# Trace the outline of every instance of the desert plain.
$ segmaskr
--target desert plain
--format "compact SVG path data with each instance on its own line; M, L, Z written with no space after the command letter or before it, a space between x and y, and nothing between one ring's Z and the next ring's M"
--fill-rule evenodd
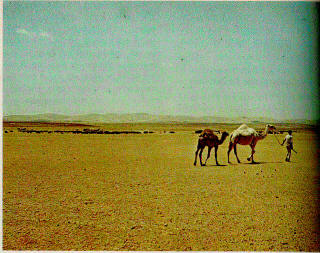
M292 129L296 153L292 154L291 162L285 162L286 148L279 145L275 137L270 134L257 144L255 158L257 164L250 164L246 159L250 153L250 146L238 146L238 153L241 163L237 163L233 151L230 155L232 164L227 164L227 152L229 137L218 149L218 160L222 166L216 166L213 152L206 166L193 165L198 136L196 130L208 128L231 133L240 124L117 124L87 125L3 122L3 250L87 250L129 251L133 250L208 251L320 251L319 228L319 139L315 129L301 125L274 124L278 130ZM101 129L105 131L140 131L143 133L111 134L89 134L66 132L84 129ZM41 130L41 133L20 131L18 128ZM258 130L264 130L263 124L251 125ZM283 139L286 133L276 135L279 140ZM202 155L206 158L206 149Z

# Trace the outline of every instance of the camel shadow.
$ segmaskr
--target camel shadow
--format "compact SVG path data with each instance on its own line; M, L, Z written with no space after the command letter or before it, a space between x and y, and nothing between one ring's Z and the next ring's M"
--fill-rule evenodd
M207 164L199 167L224 167L228 165L222 164L217 165L215 164L208 164L210 165Z
M245 163L243 164L250 165L256 165L265 164L269 162L253 162L255 163L247 162L249 163Z
M251 165L260 164L276 164L285 163L281 161L276 161L268 162L270 161L264 162L266 161L263 161L259 162L252 163L250 162L245 164L253 164Z
M247 165L252 165L267 164L276 164L285 163L281 161L275 162L269 162L261 161L259 162L255 162L253 163L249 162L233 163L228 164L231 165L242 165L240 164Z
M229 165L221 164L218 165L214 164L208 164L210 165L207 164L205 165L197 165L193 167L199 168L212 167L225 167Z
M213 165L206 165L206 167L224 167L228 165L223 164L215 165L217 164Z

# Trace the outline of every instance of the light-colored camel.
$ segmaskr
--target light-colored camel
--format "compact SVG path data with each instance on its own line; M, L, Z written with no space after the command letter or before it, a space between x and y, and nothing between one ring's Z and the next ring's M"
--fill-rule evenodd
M223 132L221 136L220 140L219 140L217 135L211 130L209 129L205 129L200 135L198 141L197 149L195 153L195 159L194 164L196 167L198 153L200 150L199 157L201 166L205 166L208 159L209 159L211 150L214 146L215 150L215 156L216 164L219 165L218 161L217 160L217 154L218 146L221 145L229 134L227 132ZM208 147L208 152L206 160L204 164L202 162L202 153L204 149L207 145Z
M264 132L260 134L252 128L248 127L247 125L243 124L237 129L231 133L230 138L228 153L228 163L230 163L229 156L230 151L233 149L238 162L239 163L241 162L240 161L237 155L237 151L236 146L237 144L244 145L250 145L251 149L251 155L246 159L249 161L251 160L252 163L255 163L253 156L255 152L255 147L258 141L263 139L267 136L269 131L273 131L276 129L274 126L267 124Z

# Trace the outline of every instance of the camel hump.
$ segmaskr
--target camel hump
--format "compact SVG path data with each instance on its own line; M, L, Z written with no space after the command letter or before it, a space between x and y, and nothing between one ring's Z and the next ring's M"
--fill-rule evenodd
M205 131L204 129L200 135L201 136L208 135L212 135L213 133L214 132L210 129L205 129Z
M216 135L214 134L213 130L209 129L204 129L206 130L203 130L199 137L206 138L211 138Z
M213 134L213 130L209 129L205 129L204 131L203 129L203 133L212 134Z

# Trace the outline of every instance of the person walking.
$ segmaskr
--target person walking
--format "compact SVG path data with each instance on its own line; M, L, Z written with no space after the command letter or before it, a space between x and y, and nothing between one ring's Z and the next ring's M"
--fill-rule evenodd
M287 155L285 161L290 162L291 154L291 150L293 150L293 140L292 131L290 130L289 129L288 134L284 139L281 145L283 146L286 141Z

